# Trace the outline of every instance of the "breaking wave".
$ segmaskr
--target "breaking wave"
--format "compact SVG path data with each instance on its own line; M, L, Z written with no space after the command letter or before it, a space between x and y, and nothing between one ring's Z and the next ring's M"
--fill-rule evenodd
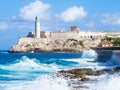
M4 88L5 89L1 88L4 90L70 90L70 87L68 85L67 80L66 80L61 77L54 77L46 75L42 75L44 76L41 76L33 81L29 82L31 81L27 82L21 82L23 83L18 82L13 82L11 83L15 85L13 86L12 86L8 84L5 85Z
M103 79L97 82L95 82L97 83L93 85L91 84L89 85L92 90L120 90L120 84L119 86L120 82L120 73L115 73L117 74L112 74L114 75L104 77Z
M97 59L98 55L94 50L90 49L91 50L84 50L82 54L82 57L81 58L94 59L94 60Z
M41 63L37 60L35 59L31 59L25 56L24 56L20 59L19 59L12 63L9 63L5 65L0 65L0 69L12 71L24 71L28 72L37 71L51 71L51 68L53 72L54 71L58 70L58 66L55 64L54 63L50 64Z

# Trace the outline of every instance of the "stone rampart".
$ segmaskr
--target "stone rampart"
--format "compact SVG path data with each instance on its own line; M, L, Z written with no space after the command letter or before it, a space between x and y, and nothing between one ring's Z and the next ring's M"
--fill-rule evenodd
M48 43L52 40L49 38L33 38L25 37L21 37L23 38L19 38L18 44L27 43L37 43L35 42L40 43Z
M96 38L99 39L104 38L106 35L106 33L102 32L87 32L83 31L85 32L81 31L79 32L53 32L51 33L51 37L53 40L58 39L67 40L68 39L72 39L83 40Z

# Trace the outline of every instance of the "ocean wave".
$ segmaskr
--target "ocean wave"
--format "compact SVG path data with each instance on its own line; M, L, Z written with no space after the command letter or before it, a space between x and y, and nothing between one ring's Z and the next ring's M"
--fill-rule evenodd
M23 83L18 82L14 83L16 82L11 83L14 85L9 84L3 85L5 86L1 89L6 90L70 90L70 89L68 85L67 80L63 79L65 78L59 77L52 77L48 75L45 75L41 76L33 81L21 82Z
M0 69L11 71L17 71L26 72L24 71L29 72L40 71L44 71L51 72L59 70L59 66L54 63L48 64L44 63L40 63L39 60L35 59L31 59L26 56L24 56L20 59L17 59L17 60L11 63L6 64L2 65L0 65Z
M98 55L94 50L90 49L91 50L84 50L82 54L81 58L91 59L95 59L93 60L97 59Z

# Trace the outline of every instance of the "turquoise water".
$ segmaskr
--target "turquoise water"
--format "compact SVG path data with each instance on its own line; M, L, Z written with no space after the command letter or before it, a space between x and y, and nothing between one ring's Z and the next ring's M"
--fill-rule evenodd
M97 60L98 55L95 51L91 50L87 51L86 49L84 52L80 53L62 53L58 52L46 53L9 53L6 51L0 51L0 90L71 90L69 86L68 85L68 81L63 78L58 77L52 78L51 79L51 75L61 70L66 70L70 69L77 68L87 67L100 69L103 68L111 68L117 65L117 66L120 64L117 64L110 60L107 60L107 62L101 62L96 61ZM115 79L119 81L117 82L120 82L120 78L119 75L116 75ZM119 87L115 90L120 90L120 87ZM97 89L89 89L92 90L97 90ZM114 90L115 89L108 89L110 90ZM91 62L91 61L95 61L97 62ZM99 88L98 90L101 90ZM95 87L90 87L93 88ZM104 82L103 80L102 82Z

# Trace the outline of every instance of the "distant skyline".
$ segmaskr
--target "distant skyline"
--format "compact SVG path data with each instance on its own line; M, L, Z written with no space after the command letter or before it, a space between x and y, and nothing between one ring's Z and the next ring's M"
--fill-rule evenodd
M40 17L41 25L41 30L50 31L54 31L62 29L64 30L68 30L71 25L76 25L80 27L80 29L85 30L101 30L101 31L105 30L109 31L110 30L115 31L113 30L120 31L120 0L62 0L64 1L58 0L1 0L0 3L0 39L1 43L0 46L0 50L2 50L9 49L13 44L17 43L18 38L24 36L25 36L29 33L28 32L34 31L34 24L35 16L39 16Z

